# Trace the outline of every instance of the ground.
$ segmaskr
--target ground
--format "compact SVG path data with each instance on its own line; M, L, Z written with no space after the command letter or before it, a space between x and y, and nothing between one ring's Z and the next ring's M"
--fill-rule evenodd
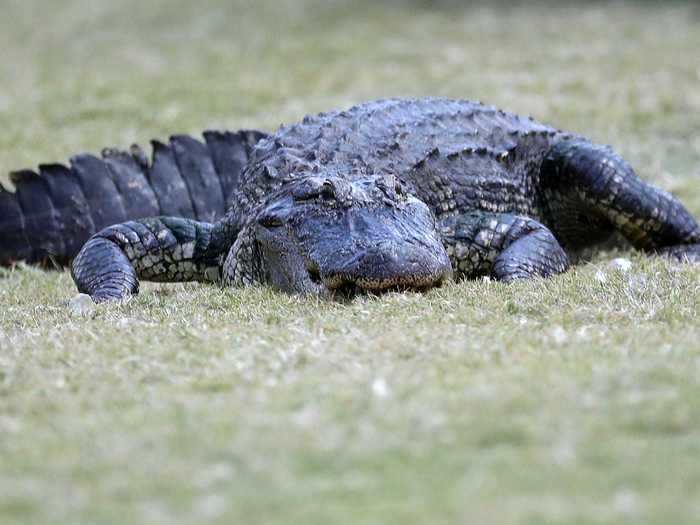
M76 294L68 274L21 267L0 273L0 523L50 523L314 523L413 524L698 523L700 512L700 269L624 253L604 254L569 273L549 280L507 285L486 281L455 283L426 294L396 294L336 304L285 296L263 289L227 290L201 285L147 286L129 304L99 307L86 317L72 314L66 303ZM700 49L699 8L683 3L550 4L464 8L457 2L222 2L73 0L65 2L8 0L0 20L0 172L65 158L71 153L208 128L273 127L313 112L389 95L443 95L481 99L614 145L645 178L677 194L700 217ZM631 267L612 261L616 256L631 260Z

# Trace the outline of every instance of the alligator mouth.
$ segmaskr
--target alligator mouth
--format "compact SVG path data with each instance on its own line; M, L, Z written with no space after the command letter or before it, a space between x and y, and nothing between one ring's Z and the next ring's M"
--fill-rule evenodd
M309 280L312 284L312 288L321 296L342 301L350 300L361 295L380 295L391 292L404 292L408 291L419 292L424 292L432 288L439 287L449 278L449 273L444 273L437 275L414 275L399 277L391 277L383 279L375 278L358 278L345 274L338 274L327 276L322 276L319 270L315 265L307 263L306 268Z

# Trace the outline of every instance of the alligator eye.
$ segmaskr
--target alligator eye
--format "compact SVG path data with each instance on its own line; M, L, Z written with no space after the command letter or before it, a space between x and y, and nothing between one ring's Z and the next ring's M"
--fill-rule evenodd
M283 221L278 217L274 215L265 215L260 217L257 222L262 226L266 228L272 228L279 227L283 225Z
M326 180L321 186L320 192L321 196L327 199L331 199L335 198L335 187L331 181Z

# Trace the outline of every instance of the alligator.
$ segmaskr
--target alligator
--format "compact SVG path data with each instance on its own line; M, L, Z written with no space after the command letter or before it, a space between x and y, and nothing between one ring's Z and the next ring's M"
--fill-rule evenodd
M284 292L333 297L396 290L426 290L448 280L486 276L505 282L554 275L566 271L581 252L619 237L636 249L682 261L700 262L700 226L676 198L638 178L631 167L608 146L478 102L440 98L404 98L373 101L344 110L314 115L269 134L260 131L204 132L204 142L185 135L172 136L168 144L153 142L152 160L136 145L129 151L106 149L101 156L75 155L69 165L49 164L11 174L17 191L0 190L0 263L6 265L20 260L69 264L77 288L97 302L123 300L139 292L139 280L166 282L199 281L234 286L266 284Z

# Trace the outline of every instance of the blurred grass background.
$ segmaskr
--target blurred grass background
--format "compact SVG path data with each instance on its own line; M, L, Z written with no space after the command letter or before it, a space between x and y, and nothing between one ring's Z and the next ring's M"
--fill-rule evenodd
M551 280L506 286L484 282L457 283L426 294L392 294L341 305L283 296L264 290L226 290L200 285L145 286L142 294L127 305L99 307L92 318L72 318L65 304L75 292L68 275L23 268L0 273L0 523L500 523L697 523L700 518L700 307L699 270L635 256L628 273L610 266L606 254L572 272ZM72 153L209 128L254 127L269 130L311 112L337 108L384 95L440 95L480 99L614 145L646 178L679 195L698 217L700 209L700 8L692 2L496 3L284 0L276 2L86 1L2 0L0 27L0 173L66 158Z

